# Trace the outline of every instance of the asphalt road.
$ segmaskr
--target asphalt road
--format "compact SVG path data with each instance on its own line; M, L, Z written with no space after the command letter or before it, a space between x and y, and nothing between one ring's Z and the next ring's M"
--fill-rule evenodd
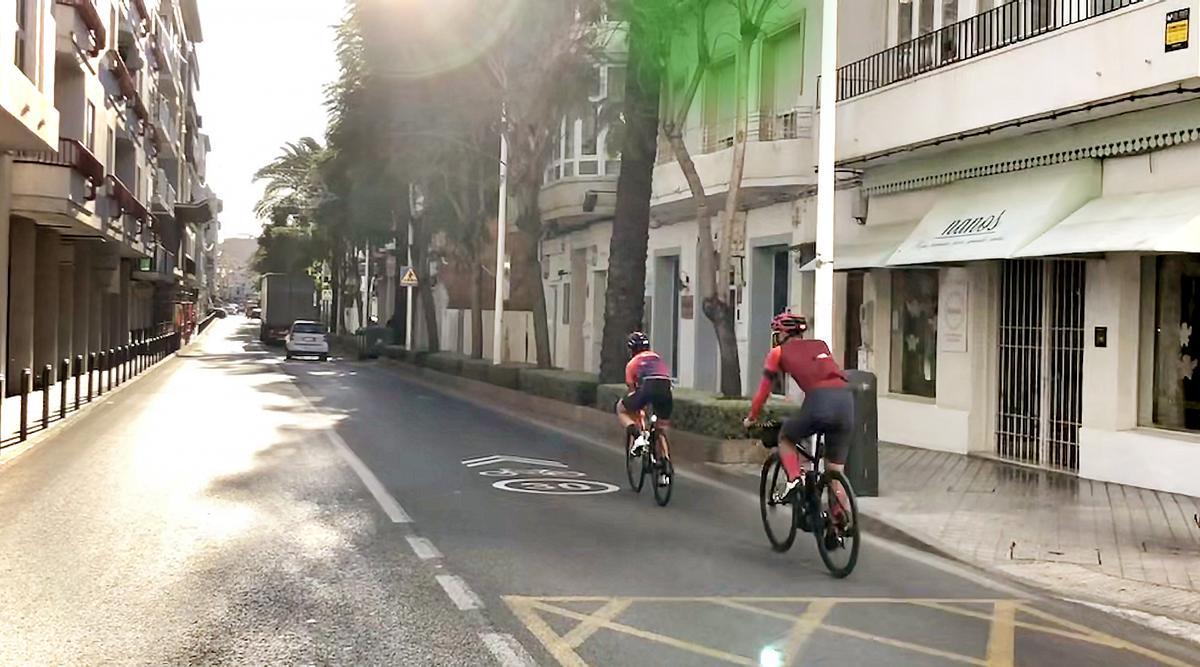
M288 361L256 344L244 320L221 320L184 358L171 360L53 432L35 448L0 469L0 664L201 664L689 665L758 664L763 657L805 665L1198 665L1200 650L1089 609L1041 597L955 565L878 540L866 542L858 569L846 581L829 578L806 535L785 555L767 547L753 497L746 489L685 470L666 509L626 489L620 451L461 400L383 364Z

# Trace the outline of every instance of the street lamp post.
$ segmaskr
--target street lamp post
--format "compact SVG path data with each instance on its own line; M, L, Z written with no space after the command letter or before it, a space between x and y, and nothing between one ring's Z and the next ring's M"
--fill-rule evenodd
M494 365L502 363L505 262L505 250L508 196L508 143L505 129L506 113L501 124L500 141L499 194L497 222L495 286L492 359Z
M823 4L819 124L817 212L814 312L814 336L833 347L834 279L835 169L836 97L837 93L836 76L838 9L838 0L825 0Z
M413 228L412 221L424 212L424 200L419 188L414 184L410 184L410 219L407 234L407 264L410 270L413 270ZM414 290L413 286L407 286L406 309L406 336L405 340L408 350L416 349L413 338L414 302Z

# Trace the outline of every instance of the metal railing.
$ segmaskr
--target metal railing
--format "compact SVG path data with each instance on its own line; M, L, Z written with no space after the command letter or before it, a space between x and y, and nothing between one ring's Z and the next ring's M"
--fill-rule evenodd
M960 62L1143 2L1143 0L1011 0L995 8L920 36L839 68L838 73L838 101L846 100L925 73Z
M87 27L91 37L92 45L88 52L91 57L99 56L107 42L107 32L104 21L97 9L93 0L56 0L56 4L73 8Z
M90 200L95 198L95 190L105 178L105 167L92 152L78 140L69 138L59 138L59 151L33 151L25 150L15 152L14 162L19 163L36 164L69 168L88 179L91 189Z
M19 399L18 426L10 437L0 437L0 447L27 440L34 427L43 430L79 411L87 404L167 359L181 348L182 340L180 333L168 327L155 336L133 336L130 343L112 349L84 354L62 359L58 365L46 364L39 368L37 374L30 368L23 368L15 397ZM7 398L5 377L0 373L0 409ZM40 395L41 403L40 410L35 412L30 398ZM54 406L53 398L57 392L58 403Z

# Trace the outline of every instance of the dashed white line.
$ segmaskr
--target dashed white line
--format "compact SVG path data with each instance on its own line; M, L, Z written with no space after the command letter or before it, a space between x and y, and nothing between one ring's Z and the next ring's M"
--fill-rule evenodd
M480 598L469 588L463 579L454 575L443 574L435 576L438 582L458 609L464 611L482 609L484 605Z
M416 556L423 560L440 559L443 555L429 540L425 538L409 535L406 539Z
M358 457L340 435L330 428L325 428L324 433L326 437L361 480L389 518L394 523L411 523L412 519L405 511L374 474ZM323 414L300 390L300 396L314 414Z
M492 633L484 633L479 636L485 645L502 667L535 667L536 663L530 655L513 636L508 634Z

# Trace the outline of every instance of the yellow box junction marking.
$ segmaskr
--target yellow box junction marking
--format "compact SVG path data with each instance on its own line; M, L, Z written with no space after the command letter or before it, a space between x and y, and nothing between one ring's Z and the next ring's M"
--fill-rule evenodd
M1013 667L1016 663L1016 631L1034 632L1068 639L1135 654L1170 667L1189 667L1188 663L1121 639L1066 620L1013 599L982 599L767 597L693 597L507 596L503 599L516 616L542 644L550 655L564 667L589 667L577 650L601 629L637 638L730 664L752 666L757 664L757 656L740 655L709 646L634 627L616 620L629 608L640 603L665 603L685 605L713 605L790 622L792 626L780 649L786 665L796 664L809 640L816 632L826 632L964 664L982 667ZM989 630L986 655L981 657L961 654L830 623L826 619L837 605L904 605L922 607L985 621ZM577 625L561 636L544 619L543 614L578 621ZM798 614L760 606L766 604L805 604L805 609ZM561 605L584 602L601 603L595 611L586 614ZM990 611L972 608L968 605L989 605ZM1037 620L1033 622L1022 620L1022 616Z

